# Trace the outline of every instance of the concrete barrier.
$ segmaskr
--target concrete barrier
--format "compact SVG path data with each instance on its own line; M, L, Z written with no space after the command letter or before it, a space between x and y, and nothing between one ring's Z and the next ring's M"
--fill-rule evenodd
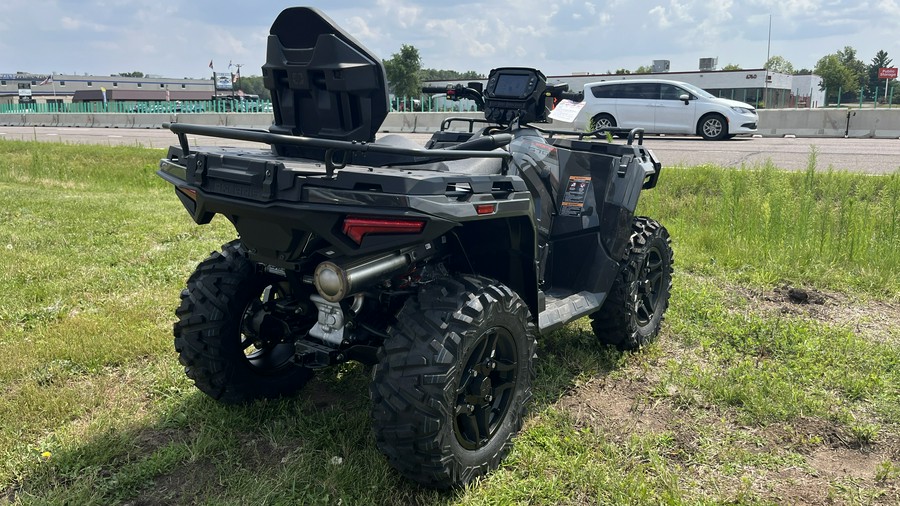
M808 109L802 110L775 109L758 111L760 118L758 129L760 135L772 137L783 137L787 135L794 135L798 137L844 137L847 129L847 109Z
M0 115L0 126L19 126L17 127L24 126L24 115L19 113L5 113Z
M207 126L226 126L226 113L221 114L215 113L183 113L174 115L174 121L176 122Z
M134 128L135 118L136 115L123 113L99 113L94 115L94 124L99 128Z
M133 128L157 129L161 129L163 123L174 123L177 115L165 113L150 113L146 114L134 114L134 124Z
M900 138L900 109L884 109L866 109L851 111L850 124L850 128L848 132L849 137L897 138Z
M59 115L59 120L57 126L64 127L90 127L94 126L94 114L84 114L64 113Z
M778 109L760 110L759 134L768 137L782 137L789 135L804 137L900 138L900 109L841 109ZM195 113L170 114L166 113L134 114L112 113L80 114L61 113L57 114L8 113L0 115L0 126L48 126L71 127L142 128L159 129L165 122L179 122L206 125L266 129L273 123L274 117L272 113ZM407 113L391 112L378 130L385 133L431 133L438 130L445 119L452 117L474 119L484 118L479 112L414 112ZM468 131L469 124L464 122L454 122L451 126L452 130Z
M268 129L274 122L274 114L270 112L268 113L241 113L237 114L231 113L225 115L226 126L260 129Z
M444 120L451 117L474 119L483 119L483 113L479 112L417 112L413 113L393 112L388 114L387 118L381 126L379 131L385 133L432 133L439 130ZM468 130L468 123L457 122L450 126L452 130Z
M23 114L25 122L23 126L44 127L57 126L59 120L57 115L45 113L29 113L24 115Z

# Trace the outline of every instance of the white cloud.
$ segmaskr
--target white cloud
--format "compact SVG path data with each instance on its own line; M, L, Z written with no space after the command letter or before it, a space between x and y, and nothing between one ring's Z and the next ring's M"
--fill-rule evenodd
M60 19L60 25L64 30L78 31L105 32L110 31L109 27L104 26L99 24L82 20L67 16L65 16Z

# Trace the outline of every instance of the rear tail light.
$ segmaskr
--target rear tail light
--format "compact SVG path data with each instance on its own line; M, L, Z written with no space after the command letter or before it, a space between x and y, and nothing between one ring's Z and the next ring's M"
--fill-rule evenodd
M494 214L496 211L496 204L475 204L476 213L479 215L485 215Z
M371 234L412 234L421 233L425 225L425 220L382 218L352 217L347 217L344 221L342 231L355 242L360 245L365 236Z

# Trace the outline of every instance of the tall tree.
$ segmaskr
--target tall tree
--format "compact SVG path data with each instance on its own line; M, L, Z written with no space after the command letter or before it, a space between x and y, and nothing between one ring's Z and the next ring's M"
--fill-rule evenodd
M722 68L723 71L737 71L742 70L742 68L739 64L729 63Z
M846 46L841 50L836 53L842 63L852 74L854 83L850 88L857 88L851 91L857 91L866 87L868 79L867 67L862 61L858 59L856 50L850 46Z
M265 88L262 76L241 76L240 81L240 89L246 93L251 94L259 95L260 98L264 100L271 100L271 95L269 90Z
M638 74L648 74L653 72L653 70L651 66L646 66L642 65L637 68L633 73Z
M794 74L794 69L792 63L783 57L778 55L776 55L769 58L764 67L771 72L787 74Z
M418 97L421 93L421 80L420 76L421 66L421 58L419 52L413 45L403 44L399 53L394 53L390 59L383 61L390 86L395 96L400 97Z
M844 63L838 54L830 54L823 57L818 61L814 70L815 74L821 76L823 81L820 87L827 92L826 101L837 98L839 90L847 91L853 89L858 82L855 75Z
M868 83L869 89L873 94L876 89L879 90L879 95L885 90L885 80L879 79L878 74L880 68L890 68L892 63L892 59L888 57L888 53L883 50L879 50L868 67ZM890 80L892 84L895 80Z
M475 71L457 72L459 71L451 70L425 68L420 71L420 78L424 81L434 80L437 81L475 80L484 79L485 76Z

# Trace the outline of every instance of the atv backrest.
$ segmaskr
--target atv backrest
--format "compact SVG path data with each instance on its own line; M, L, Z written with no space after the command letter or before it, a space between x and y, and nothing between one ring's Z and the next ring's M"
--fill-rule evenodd
M385 72L380 59L373 55L361 44L341 29L330 19L316 9L307 7L296 7L283 10L271 26L267 49L267 59L262 68L265 87L271 91L275 121L270 130L274 133L349 141L372 141L388 112L388 99ZM276 145L275 150L287 155L288 147Z

